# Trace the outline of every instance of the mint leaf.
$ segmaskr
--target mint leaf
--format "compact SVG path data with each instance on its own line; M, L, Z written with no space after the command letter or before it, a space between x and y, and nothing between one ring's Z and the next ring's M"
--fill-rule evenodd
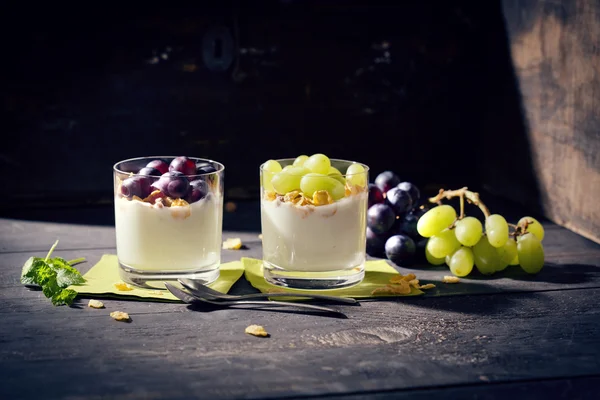
M52 303L56 306L63 305L71 305L78 293L71 289L65 289L63 290L62 290L51 298Z
M43 262L43 259L36 257L30 257L25 263L22 268L21 283L27 285L31 285L36 284L35 279L35 273L30 272L38 266L40 261ZM36 262L38 263L36 266Z
M71 285L80 284L84 283L85 279L81 275L78 270L70 266L67 261L58 257L56 257L48 260L49 264L57 273L57 283L61 288L65 288Z
M45 296L50 299L54 305L71 305L78 292L65 288L71 285L84 283L85 281L78 270L72 267L69 262L59 257L49 258L59 242L56 241L45 258L35 257L30 257L22 267L21 282L26 285L38 285L42 287L42 291ZM86 258L80 258L73 261L76 262L83 262Z

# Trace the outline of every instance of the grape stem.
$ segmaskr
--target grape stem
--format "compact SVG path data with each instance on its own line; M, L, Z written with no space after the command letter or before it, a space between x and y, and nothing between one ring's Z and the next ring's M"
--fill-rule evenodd
M435 196L428 199L430 203L440 203L442 199L449 199L457 197L460 197L461 203L461 211L459 219L462 219L464 216L464 198L468 202L478 207L482 211L486 218L491 215L489 210L486 205L482 202L478 192L469 191L467 187L462 187L464 188L453 190L448 190L440 189L439 193Z

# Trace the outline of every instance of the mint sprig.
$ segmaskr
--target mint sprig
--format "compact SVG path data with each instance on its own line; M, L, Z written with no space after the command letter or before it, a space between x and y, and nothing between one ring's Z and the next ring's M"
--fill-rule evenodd
M84 262L86 258L80 258L69 261L59 257L51 258L52 253L58 244L58 239L51 248L45 258L35 257L30 257L23 266L21 277L21 283L27 285L39 285L42 289L43 294L50 299L55 306L62 305L71 305L77 294L73 289L65 289L71 285L83 284L85 280L73 265Z

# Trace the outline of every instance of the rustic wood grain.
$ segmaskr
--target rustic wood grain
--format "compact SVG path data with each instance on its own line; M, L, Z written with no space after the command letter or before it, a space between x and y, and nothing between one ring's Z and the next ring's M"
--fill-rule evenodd
M600 243L600 208L597 203L600 191L600 3L593 0L548 0L542 1L524 0L504 0L503 4L511 56L518 85L521 94L530 154L537 181L540 200L545 214L555 222ZM534 190L530 187L520 192L512 190L511 196L532 200ZM527 172L527 159L514 160L506 154L504 159L516 166L521 166L521 172ZM510 189L506 185L498 189L505 192ZM512 130L520 128L513 124ZM502 167L509 162L501 162ZM512 136L508 133L505 140Z
M20 313L3 315L1 327L0 372L3 377L0 398L29 398L38 397L42 389L45 398L98 398L102 396L130 398L178 398L195 396L205 398L271 398L369 392L529 380L597 376L600 372L597 360L600 355L598 328L600 313L592 300L600 294L600 288L575 291L459 297L429 298L419 302L372 302L358 306L347 320L312 315L233 309L198 312L183 305L169 312L131 312L132 323L117 323L108 316L114 305L110 300L105 310L57 308L55 313L32 312L27 319ZM244 327L254 323L264 325L272 337L264 339L244 335Z

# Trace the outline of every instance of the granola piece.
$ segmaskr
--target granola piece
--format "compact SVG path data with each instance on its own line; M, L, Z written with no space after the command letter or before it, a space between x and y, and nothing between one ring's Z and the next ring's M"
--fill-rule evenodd
M125 312L119 311L115 311L110 313L110 317L118 321L127 322L131 321L130 320L129 314Z
M442 280L442 282L447 283L459 283L460 281L459 277L453 276L444 276Z
M398 275L394 275L389 281L394 284L404 280L404 276L401 274L396 274Z
M245 333L248 334L259 337L268 337L269 335L267 331L262 326L258 325L251 325L245 328Z
M300 191L298 190L294 190L294 191L287 193L284 195L283 200L285 202L294 202L302 195Z
M418 289L420 287L419 285L419 281L418 279L414 279L409 281L408 280L409 285L414 287Z
M171 206L174 207L180 207L189 206L189 204L186 200L182 199L178 198L180 199L175 199L171 201Z
M403 277L403 280L409 282L415 279L416 279L416 275L412 273L411 273L407 274L407 275Z
M426 284L418 287L420 288L418 289L425 289L423 290L432 289L436 287L436 285L435 284L429 283L430 284Z
M151 204L155 204L158 199L161 199L165 197L164 193L163 193L159 190L154 190L154 191L150 193L147 197L143 199L143 201Z
M104 304L100 301L98 300L90 299L88 303L88 307L98 309L104 308Z
M273 201L277 199L277 193L274 191L266 191L265 190L264 195L265 200L269 201Z
M240 238L229 238L224 241L223 242L222 247L223 249L232 250L239 250L242 246L242 242Z
M129 291L133 290L133 287L130 285L124 282L118 282L114 283L114 285L115 288L120 291Z
M376 294L380 293L385 294L385 293L390 294L410 294L411 290L410 286L407 281L402 280L397 282L399 284L388 285L374 289L370 294Z
M313 199L312 200L315 206L318 206L332 204L334 201L328 191L324 190L318 190L320 191L316 191L313 195Z

